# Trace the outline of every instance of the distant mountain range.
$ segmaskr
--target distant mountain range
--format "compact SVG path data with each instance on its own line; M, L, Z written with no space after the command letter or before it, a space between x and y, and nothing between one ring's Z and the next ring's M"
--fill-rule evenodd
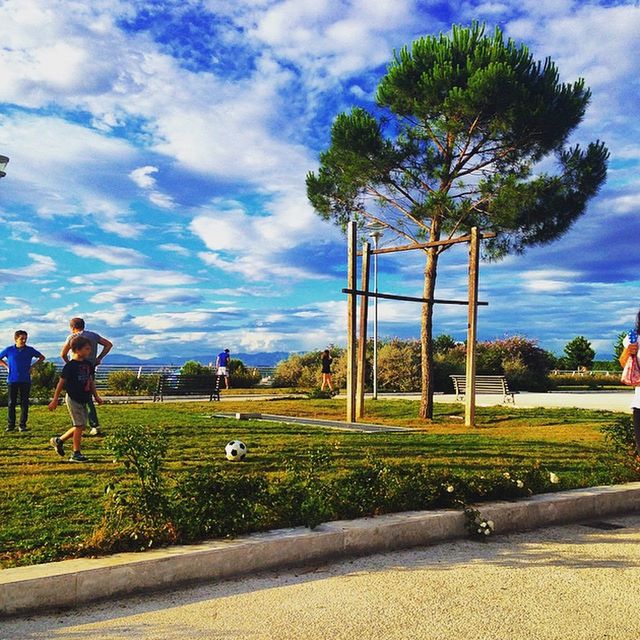
M125 354L110 353L105 360L105 364L135 365L162 364L170 364L180 366L189 360L193 360L205 365L215 361L217 354L176 356L160 356L148 359L143 359ZM242 353L231 353L231 358L241 360L246 366L274 366L279 362L287 358L291 354L288 352L276 351L274 352Z

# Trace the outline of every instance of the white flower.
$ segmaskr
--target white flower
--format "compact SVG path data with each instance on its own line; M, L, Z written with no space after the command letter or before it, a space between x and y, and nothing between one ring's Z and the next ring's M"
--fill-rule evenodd
M494 528L494 522L492 520L488 520L487 523L488 527L493 530Z
M483 528L487 527L487 523L483 521L484 522L481 522L480 526Z
M510 477L510 474L507 472L506 472L502 475L507 479L511 478Z
M517 480L516 484L518 488L523 488L524 486L524 484L522 480Z
M555 473L551 472L549 474L549 479L551 483L556 484L560 482L560 480L558 476Z
M480 535L483 531L482 529L478 528L477 531Z
M490 531L489 529L485 529L484 532L485 535L490 535Z
M454 487L452 485L448 485L446 490L448 491L446 492L453 493L454 491Z

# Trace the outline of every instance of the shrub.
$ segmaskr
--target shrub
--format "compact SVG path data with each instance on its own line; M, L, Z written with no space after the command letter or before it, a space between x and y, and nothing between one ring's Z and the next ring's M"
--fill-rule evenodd
M221 537L236 535L260 529L263 523L265 506L269 501L267 497L267 482L265 476L233 474L206 467L192 473L184 474L178 481L172 495L172 506L174 518L181 540L188 541L210 536Z
M31 373L32 389L37 388L41 388L45 390L51 391L56 387L59 376L54 362L45 362L40 363L33 368Z
M107 394L115 396L121 396L150 395L154 393L158 384L160 374L150 374L138 376L137 372L133 370L118 370L109 373L107 377Z
M303 354L292 354L285 360L278 363L274 371L273 382L273 387L291 387L310 388L319 387L322 379L321 372L321 357L322 351L314 351ZM334 388L340 388L346 384L346 354L344 350L333 348L331 354L333 359L332 366Z
M621 415L615 417L612 423L602 427L601 431L604 435L606 440L611 444L615 452L635 458L636 446L634 430L632 417L627 415Z
M135 395L139 393L140 382L136 373L131 370L117 370L109 373L107 377L107 392L111 395Z
M166 445L159 430L139 427L117 429L106 442L115 456L132 475L123 479L108 492L103 520L86 550L143 549L160 544L200 540L207 537L226 537L259 530L304 525L314 527L325 521L420 509L463 508L472 503L490 500L520 498L543 492L628 479L634 474L616 463L585 478L566 474L561 477L539 464L526 468L487 471L483 473L453 473L418 462L394 464L369 458L361 465L337 475L332 473L333 449L328 446L314 448L286 465L283 473L276 476L246 472L241 464L222 469L205 467L170 478L163 477L162 468ZM604 430L622 452L627 450L633 438L629 420L621 418Z
M395 338L378 347L378 383L380 388L390 391L407 392L420 390L421 386L421 351L420 342L416 340L402 340Z
M248 368L240 359L230 359L230 386L233 388L250 388L255 386L261 381L262 377L259 371L254 368Z
M548 378L550 388L555 389L562 387L586 387L589 389L598 389L604 386L623 386L620 380L621 372L619 371L608 374L595 374L590 372L575 374L557 374L551 373Z
M115 428L112 434L104 441L107 447L126 470L134 473L134 482L121 482L107 486L105 510L101 525L94 534L88 546L113 550L140 549L176 541L177 535L171 517L171 506L164 479L161 472L167 447L166 440L160 430L144 426L122 426Z
M48 402L51 398L54 389L57 384L59 375L54 362L41 362L33 368L31 376L32 383L30 397L32 402Z

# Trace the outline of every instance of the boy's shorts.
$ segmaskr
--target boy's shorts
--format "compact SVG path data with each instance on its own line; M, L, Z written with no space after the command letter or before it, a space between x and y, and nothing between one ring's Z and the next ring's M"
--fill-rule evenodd
M70 398L69 395L66 394L65 401L74 427L81 426L86 426L88 423L88 411L86 405Z
M228 370L226 366L220 366L217 371L217 375L222 376L227 376L228 374Z

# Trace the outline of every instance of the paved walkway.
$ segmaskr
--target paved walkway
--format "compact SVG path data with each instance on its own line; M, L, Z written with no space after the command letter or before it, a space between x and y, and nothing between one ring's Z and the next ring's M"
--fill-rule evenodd
M300 571L258 576L236 581L202 586L175 592L85 607L80 613L67 613L0 622L0 639L15 640L135 639L156 640L216 639L253 640L468 640L637 640L640 636L640 515L607 519L625 527L607 531L578 524L495 538L485 544L460 540L422 549L373 556Z
M515 405L503 405L500 396L478 394L477 399L477 406L491 406L495 405L512 406L519 408L528 408L547 407L596 409L631 413L630 407L633 397L633 390L627 391L596 391L554 392L546 393L522 392L515 395ZM420 394L380 394L381 398L409 399L420 400ZM448 403L455 403L457 397L453 394L437 394L433 397L435 402Z
M630 391L586 391L542 393L528 392L522 392L515 395L515 408L523 408L548 407L598 409L631 413L630 406L634 392ZM285 399L295 397L305 398L307 394L264 394L226 395L222 393L221 401L228 402L270 400ZM477 398L477 406L490 406L503 404L500 396L479 394ZM379 398L384 399L399 399L420 400L420 393L380 393ZM189 396L171 397L167 396L164 402L201 402L209 399L204 396ZM151 402L151 397L108 397L109 402ZM455 403L457 397L453 394L437 394L433 397L435 402L444 403ZM367 394L367 399L371 398L371 394ZM344 395L335 396L344 399ZM502 406L513 406L510 404Z

